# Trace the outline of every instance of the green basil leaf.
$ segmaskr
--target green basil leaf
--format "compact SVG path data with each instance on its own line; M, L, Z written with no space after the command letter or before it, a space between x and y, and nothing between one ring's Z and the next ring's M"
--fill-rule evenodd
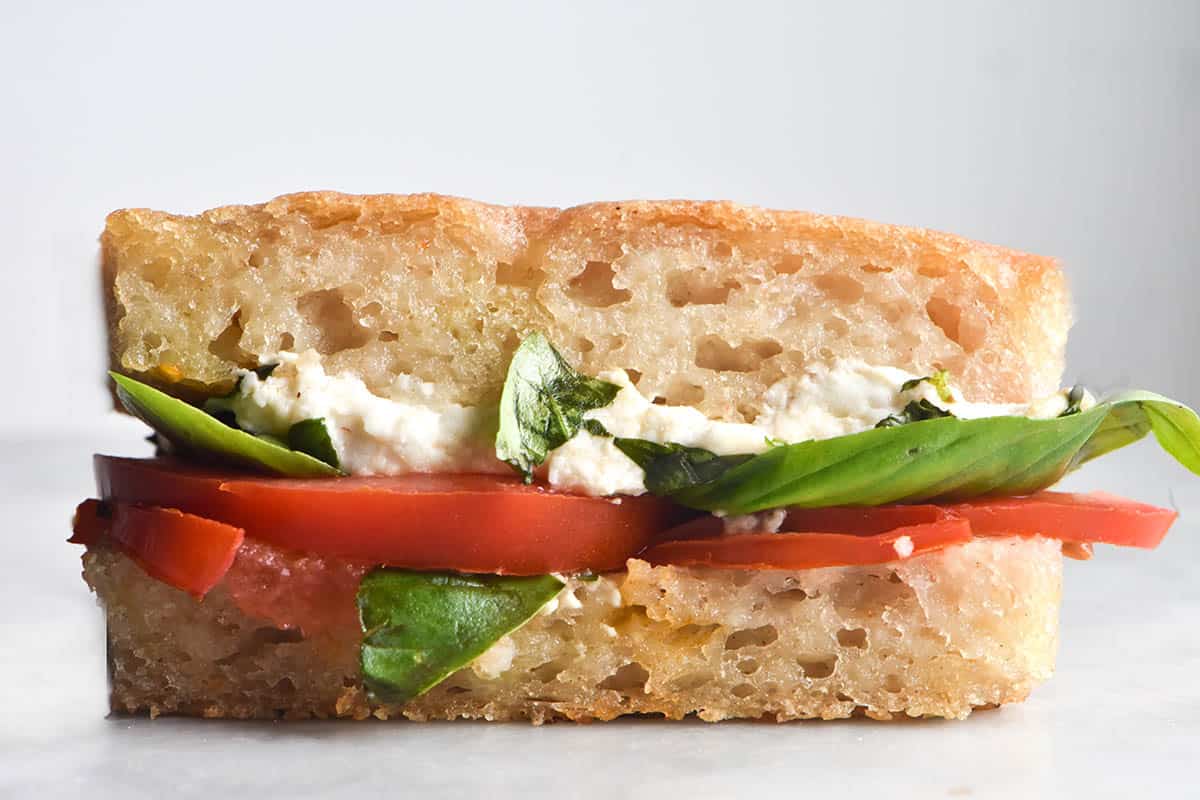
M988 495L1023 495L1046 488L1082 463L1140 439L1152 430L1163 448L1190 471L1200 475L1200 420L1194 411L1169 399L1146 392L1134 392L1071 415L1046 420L1011 416L967 420L946 417L869 430L856 434L777 447L754 456L717 456L705 450L617 439L618 447L646 470L647 489L694 508L740 515L785 506L878 505L899 502L948 501ZM668 454L677 460L672 464L664 460Z
M696 485L715 480L732 468L752 459L754 455L719 456L707 450L675 444L662 444L644 440L618 437L614 439L614 445L644 470L646 490L655 495L669 495Z
M496 446L497 457L513 466L527 482L531 482L533 468L542 463L549 452L566 442L579 431L585 412L608 405L619 391L619 386L577 373L539 331L528 335L517 348L507 373L502 392Z
M297 422L289 428L287 435L287 446L292 450L308 454L335 468L341 467L325 422L324 418L314 418Z
M587 432L592 435L605 438L611 438L612 434L597 420L593 419L584 419L582 423L582 428Z
M485 652L500 638L522 626L559 593L565 583L550 575L528 577L420 572L380 568L364 576L356 596L362 629L361 664L365 684L374 699L400 704L422 694Z
M1182 465L1194 473L1200 474L1200 420L1195 411L1182 404L1158 394L1145 391L1131 391L1116 396L1096 407L1108 407L1108 413L1095 432L1076 454L1072 464L1072 468L1138 440L1151 431L1162 448Z
M909 402L899 414L890 415L879 421L874 427L881 428L907 424L919 421L954 416L949 412L935 405L927 399L922 399Z
M175 447L185 451L215 456L225 460L261 468L280 475L292 477L328 477L342 474L338 469L308 454L289 449L281 444L229 426L202 410L129 377L109 372L117 387L117 395L125 409L146 423Z

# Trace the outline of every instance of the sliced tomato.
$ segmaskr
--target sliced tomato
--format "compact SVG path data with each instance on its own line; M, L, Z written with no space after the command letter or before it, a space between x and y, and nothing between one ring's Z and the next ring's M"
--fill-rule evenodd
M969 520L975 533L982 536L999 535L1043 536L1073 543L1102 543L1152 549L1159 544L1178 515L1175 511L1137 502L1101 492L1085 494L1054 492L1041 492L1030 496L982 499L945 506L946 510Z
M964 519L942 514L939 519L895 527L887 531L865 535L834 532L755 533L664 541L652 547L641 556L652 564L698 566L750 569L785 569L794 570L826 567L885 563L971 541L971 525Z
M606 499L561 493L520 482L515 476L422 474L399 477L315 479L265 478L195 466L167 459L133 459L98 456L94 459L99 489L103 499L166 506L242 528L247 536L293 550L415 569L514 574L616 570L649 543L655 534L681 521L681 510L667 501L649 496Z
M269 622L278 629L300 629L306 635L343 632L358 634L359 628L356 594L362 576L375 565L368 562L324 557L285 550L269 544L248 539L240 547L233 565L225 576L223 585L239 608L246 614Z
M203 597L228 571L243 540L244 532L239 528L169 508L93 500L85 500L76 510L71 542L92 545L105 540L135 561L151 576L197 597Z

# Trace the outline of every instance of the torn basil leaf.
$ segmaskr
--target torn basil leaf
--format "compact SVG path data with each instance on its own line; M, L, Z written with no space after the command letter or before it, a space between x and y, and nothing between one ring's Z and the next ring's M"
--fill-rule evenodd
M522 626L563 589L564 582L550 575L528 577L378 569L363 577L356 599L363 633L360 656L364 683L375 700L400 704L419 696L485 652L502 637Z
M1188 407L1149 392L1132 392L1072 415L1046 419L1005 416L965 420L950 416L875 429L844 436L776 447L754 456L718 456L702 449L618 439L617 445L646 471L646 489L693 508L741 515L784 506L816 507L844 505L879 505L898 502L949 501L989 495L1023 495L1049 487L1069 471L1094 458L1136 441L1152 431L1162 448L1193 473L1200 474L1200 418Z
M287 434L287 445L290 449L310 455L336 468L340 467L339 459L328 431L326 421L322 418L314 418L297 422L290 427Z
M283 443L254 435L230 426L202 410L150 386L115 372L109 372L116 385L118 398L128 412L139 418L180 451L213 456L228 461L259 468L287 477L327 477L341 475L340 470L306 453L290 449Z
M673 444L662 444L640 439L616 438L613 444L644 470L646 490L655 495L666 495L717 479L727 471L753 458L753 455L719 456L705 449Z
M953 416L950 412L935 405L927 399L922 399L909 402L899 414L890 415L879 421L874 427L879 428L891 427L925 420Z
M544 462L548 453L573 437L580 430L585 412L609 405L620 389L614 384L586 376L575 371L540 332L533 332L523 340L514 354L503 386L495 448L497 457L513 466L530 483L534 468Z

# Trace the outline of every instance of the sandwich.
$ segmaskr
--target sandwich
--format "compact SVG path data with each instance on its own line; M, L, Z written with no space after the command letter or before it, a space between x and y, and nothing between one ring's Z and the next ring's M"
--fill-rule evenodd
M627 714L756 719L950 717L1022 700L1054 671L1063 558L1089 559L1096 544L1154 548L1176 513L1105 493L1069 494L1051 488L1064 474L1149 434L1185 468L1200 475L1200 418L1181 403L1141 390L1106 397L1060 383L1070 315L1066 280L1056 261L922 229L718 202L621 202L560 209L498 206L435 195L356 196L316 191L186 217L139 209L111 213L100 241L111 385L116 406L149 424L145 458L95 456L96 494L76 508L71 541L84 545L83 575L106 611L112 711L209 717L608 720Z

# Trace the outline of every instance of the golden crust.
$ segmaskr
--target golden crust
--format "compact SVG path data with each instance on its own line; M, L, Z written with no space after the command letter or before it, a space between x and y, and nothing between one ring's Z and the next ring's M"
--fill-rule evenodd
M399 372L415 374L461 402L487 402L496 391L515 341L530 328L546 329L567 356L590 371L621 367L638 374L642 392L697 407L716 418L751 418L766 387L815 363L848 356L923 372L948 367L972 399L1026 401L1057 388L1070 318L1064 278L1055 261L934 231L793 211L776 211L726 202L646 201L594 203L566 209L499 206L435 194L355 196L330 191L284 195L262 205L221 207L190 218L136 208L112 213L102 238L103 272L113 368L202 391L228 380L234 367L250 365L280 349L316 347L334 369L350 371L381 392Z

